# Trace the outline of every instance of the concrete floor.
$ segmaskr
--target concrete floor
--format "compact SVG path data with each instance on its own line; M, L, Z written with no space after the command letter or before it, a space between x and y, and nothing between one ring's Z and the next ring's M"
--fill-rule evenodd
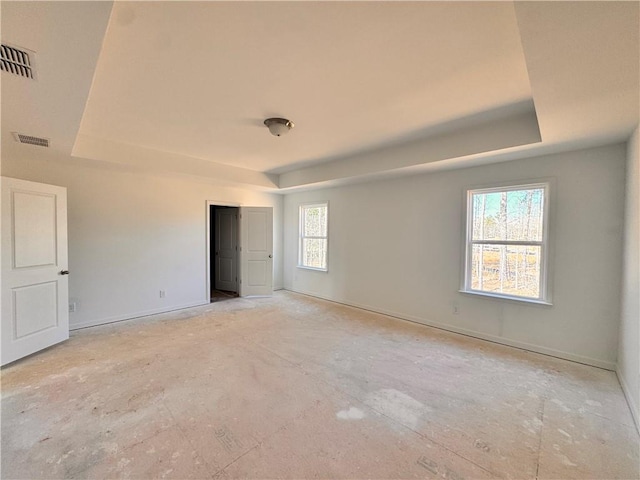
M639 478L638 435L616 378L612 372L505 347L286 292L277 292L273 299L238 299L172 313L74 332L70 340L2 370L2 478L432 478L456 480L466 478Z

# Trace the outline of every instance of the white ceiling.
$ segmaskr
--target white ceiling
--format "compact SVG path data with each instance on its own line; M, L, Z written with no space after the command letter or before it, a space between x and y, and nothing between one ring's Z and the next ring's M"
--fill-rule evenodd
M638 124L638 2L467 2L150 2L115 2L109 16L111 2L2 2L2 41L38 51L40 75L37 83L2 74L3 156L19 148L38 148L8 143L9 132L17 130L52 138L52 144L78 157L133 165L145 169L216 178L268 188L292 188L436 164L456 166L515 158L523 154L624 140ZM261 121L270 116L285 116L297 123L292 133L280 138L271 137Z
M2 42L35 51L37 80L29 80L4 72L0 76L1 85L2 131L2 152L3 156L26 149L38 148L14 143L10 132L18 132L51 139L51 151L69 154L75 142L87 99L111 10L111 2L10 2L2 1L0 5L1 31Z

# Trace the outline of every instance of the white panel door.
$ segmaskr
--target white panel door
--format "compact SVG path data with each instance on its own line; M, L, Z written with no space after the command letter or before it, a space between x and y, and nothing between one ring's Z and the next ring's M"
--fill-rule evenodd
M271 207L240 207L241 269L240 296L271 296L273 289L273 212Z
M215 211L215 236L214 240L215 260L215 265L214 288L220 290L237 292L237 227L237 208L217 208Z
M2 265L1 294L1 364L3 365L65 340L69 338L68 293L67 206L66 188L2 177L1 190L2 239L1 244Z

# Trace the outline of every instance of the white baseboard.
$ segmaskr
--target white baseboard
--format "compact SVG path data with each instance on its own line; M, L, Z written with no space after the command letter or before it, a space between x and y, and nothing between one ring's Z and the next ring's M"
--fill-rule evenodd
M513 340L459 327L432 321L422 318L386 310L352 302L338 301L315 293L285 288L285 290L326 300L331 302L365 310L416 323L483 340L542 354L613 371L616 371L616 363L574 354L524 342Z
M199 306L209 305L211 303L199 301L201 302L173 306L137 312L116 316L82 322L80 323L70 324L69 329L71 331L101 325L143 317L162 313L166 313L178 310Z
M209 305L210 301L204 301L181 305L166 307L116 316L82 322L80 323L70 324L69 329L71 331L101 325L143 317L156 314L166 313L170 312L198 306ZM284 290L284 288L280 286L276 286L273 291ZM251 297L243 297L246 298L253 298Z
M633 397L626 381L622 372L616 367L616 374L626 399L639 434L640 434L640 413Z

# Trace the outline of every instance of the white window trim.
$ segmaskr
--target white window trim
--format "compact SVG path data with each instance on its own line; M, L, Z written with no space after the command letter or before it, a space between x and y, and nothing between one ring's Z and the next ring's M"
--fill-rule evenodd
M329 258L329 201L324 201L320 202L303 203L299 205L299 216L298 239L298 257L297 268L320 272L328 272ZM327 215L327 227L326 236L303 236L303 230L302 226L303 218L303 212L305 208L312 208L314 207L326 207ZM302 265L302 260L303 254L302 250L303 238L312 239L326 239L327 248L326 255L326 268L321 268Z
M555 189L555 183L553 179L543 179L523 182L509 182L495 183L489 186L480 186L468 188L465 192L464 232L464 249L461 286L459 292L476 296L494 299L541 305L552 306L550 260L552 252L550 230L552 210L552 196ZM533 188L540 188L544 189L543 237L541 241L472 241L472 230L472 197L474 193L487 193L530 189ZM519 296L471 289L471 269L472 247L474 243L506 245L539 245L541 249L540 282L540 297L536 298Z

